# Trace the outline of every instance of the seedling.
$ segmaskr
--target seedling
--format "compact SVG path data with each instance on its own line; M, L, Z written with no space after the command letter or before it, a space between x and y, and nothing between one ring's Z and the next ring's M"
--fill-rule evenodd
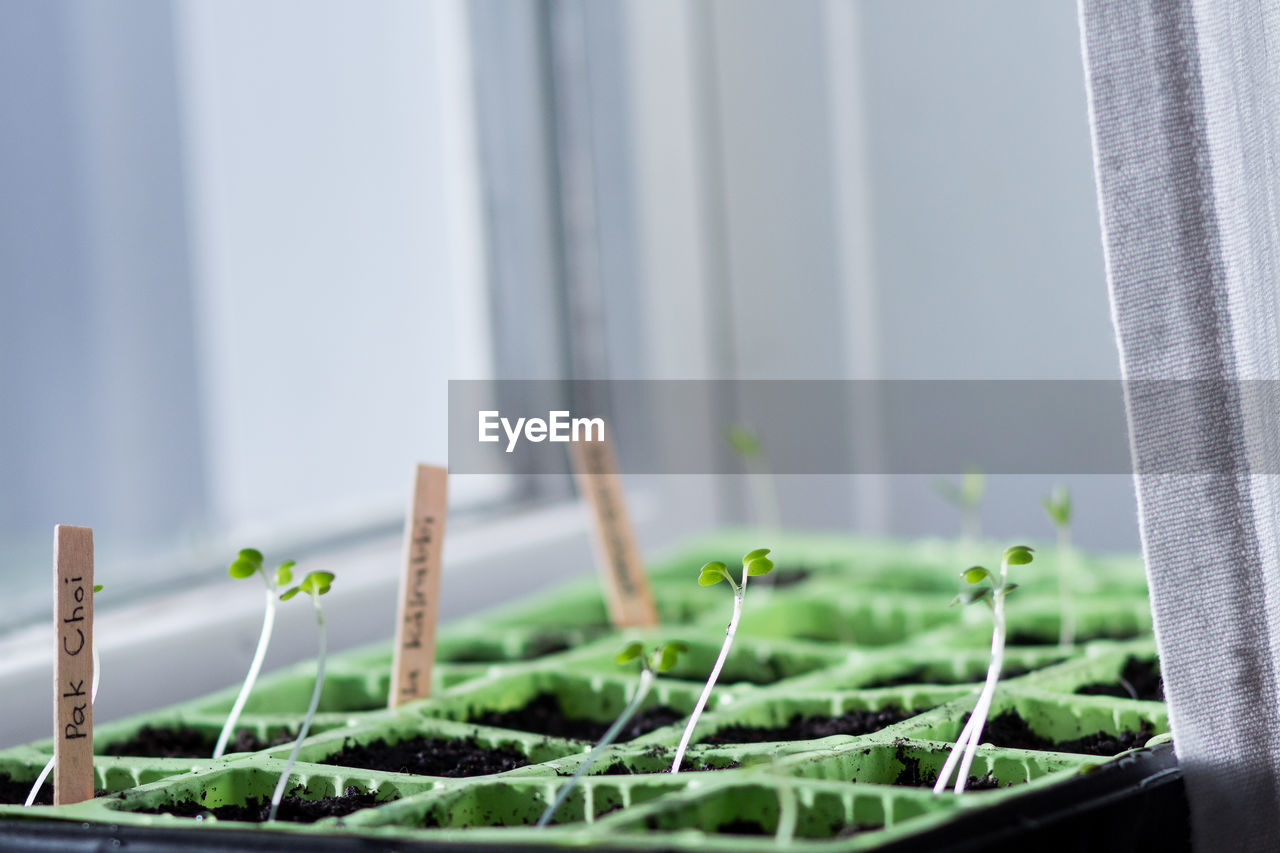
M726 637L714 666L692 712L677 749L670 772L674 774L679 772L683 757L704 707L727 658L740 620L748 578L768 574L775 566L767 557L771 549L761 548L747 553L742 559L741 583L736 582L725 564L721 562L711 562L704 565L699 572L698 583L702 586L712 586L723 580L728 582L733 591L734 597L732 615L726 631Z
M780 511L776 483L771 474L763 447L757 435L747 427L736 425L726 430L726 439L729 445L743 460L748 472L753 515L757 524L767 531L775 531L781 528Z
M1006 633L1004 598L1018 586L1008 580L1009 565L1026 565L1033 561L1033 548L1016 544L1003 553L998 576L981 566L974 566L962 573L962 579L971 586L963 591L952 603L972 603L981 601L991 608L993 615L993 627L990 662L985 681L974 708L938 777L933 790L935 794L941 793L948 785L958 760L960 764L954 788L956 795L963 792L1002 668Z
M1075 635L1075 615L1072 597L1072 570L1074 562L1074 554L1072 549L1070 531L1072 508L1070 493L1064 485L1056 485L1049 497L1043 499L1042 504L1047 514L1056 527L1058 536L1057 551L1061 620L1059 642L1061 646L1071 646Z
M34 782L24 803L24 807L31 807L44 783L55 767L55 757L51 756ZM93 668L90 696L90 704L95 703L100 679L100 660L97 642L90 642ZM104 588L102 584L96 584L91 588L94 596Z
M935 491L945 500L957 508L962 513L962 538L969 542L975 542L980 538L981 530L979 509L985 490L985 481L981 470L975 466L970 466L965 471L959 485L947 480L939 479L934 482Z
M326 633L320 597L328 592L335 577L333 573L313 571L307 574L299 584L290 588L280 595L280 600L287 601L303 591L310 595L315 611L318 641L318 652L314 687L308 708L287 762L273 793L268 821L274 821L284 794L287 783L303 742L306 738L318 707L324 680L324 669L326 650Z
M264 615L258 643L247 674L234 704L218 738L212 757L217 760L223 755L263 664L273 630L276 613L278 591L292 581L292 568L296 564L293 560L281 563L270 576L265 569L263 555L257 549L241 549L227 571L232 578L243 579L259 574L265 585L265 598Z
M625 708L567 782L561 786L552 802L543 813L537 823L537 827L544 827L549 823L558 809L565 801L582 776L588 772L641 706L652 686L656 673L666 672L674 666L680 654L687 651L687 645L681 642L670 642L659 645L646 655L642 642L632 641L616 655L616 661L620 666L639 659L641 668L637 689Z

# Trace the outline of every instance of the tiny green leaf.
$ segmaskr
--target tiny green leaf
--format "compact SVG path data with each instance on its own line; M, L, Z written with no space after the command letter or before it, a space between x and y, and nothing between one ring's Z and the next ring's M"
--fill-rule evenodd
M616 654L615 660L619 664L624 664L638 658L642 652L643 648L642 643L638 641L632 641Z
M237 557L228 568L228 573L232 578L241 579L249 577L258 572L261 567L261 562L255 562L244 557L242 551L242 556Z
M296 565L296 561L286 561L277 567L275 574L275 586L284 586L290 583L292 579L292 574L291 569Z
M765 557L771 552L771 549L765 548L758 548L744 555L742 562L744 566L757 559Z
M756 435L750 430L741 426L732 426L726 432L726 439L734 451L746 458L754 458L762 455L762 447Z
M962 479L961 491L968 506L976 506L983 496L985 489L984 477L980 468L970 465L966 469Z
M301 590L301 586L294 586L280 595L280 600L285 601L289 600L297 595Z
M659 651L659 659L656 669L659 672L665 672L669 670L676 664L679 654L687 650L686 644L678 643L668 643L661 647Z
M1011 582L1004 585L1001 590L1001 595L1006 595L1016 589L1019 585Z
M774 563L766 558L760 558L751 561L746 567L747 574L750 576L755 576L767 574L774 568Z
M962 590L952 601L953 605L958 603L966 605L987 599L992 595L992 588L988 586L982 587Z
M974 566L962 573L962 577L967 583L974 584L978 583L992 576L986 568L979 566Z
M96 594L101 591L105 586L101 584L95 584L92 589L92 592Z
M318 596L326 594L330 589L331 583L335 577L333 573L321 571L314 571L307 574L299 585L300 589L313 595Z
M1060 526L1066 526L1071 522L1072 508L1070 493L1064 485L1058 484L1054 488L1050 496L1042 500L1042 504L1046 512L1054 523Z
M1032 563L1033 558L1033 549L1028 546L1022 545L1010 546L1004 553L1003 558L1009 565L1020 565Z
M714 585L727 578L727 568L723 562L709 562L701 568L698 580L699 585L704 586Z

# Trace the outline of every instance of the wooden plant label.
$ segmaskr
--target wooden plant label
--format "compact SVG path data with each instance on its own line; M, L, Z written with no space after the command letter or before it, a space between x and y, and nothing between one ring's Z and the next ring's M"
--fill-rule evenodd
M570 442L569 449L572 466L580 489L593 510L599 564L611 621L615 627L634 627L657 626L657 613L626 508L625 496L612 447L608 440L606 431L599 440Z
M94 796L93 745L91 687L93 676L92 648L93 638L93 537L91 528L56 525L54 541L54 588L55 656L53 701L54 745L54 805L72 804L90 799Z
M399 590L389 704L392 709L402 703L429 696L434 655L441 566L441 551L445 528L447 484L447 468L417 465L414 487L406 520L404 550L404 567Z

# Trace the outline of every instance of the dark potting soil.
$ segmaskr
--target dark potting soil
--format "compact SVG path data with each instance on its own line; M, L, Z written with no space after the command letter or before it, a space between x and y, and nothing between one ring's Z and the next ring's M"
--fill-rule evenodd
M6 774L0 774L0 803L20 805L24 803L34 781L18 781ZM34 803L41 805L52 805L53 798L52 779L51 776L42 786Z
M134 756L168 758L210 758L217 741L217 734L184 726L158 726L144 725L131 738L109 742L96 750L99 754L114 756ZM225 748L227 753L240 752L252 752L291 742L296 738L296 733L285 733L275 738L263 741L252 730L239 729Z
M339 817L377 804L377 794L363 792L351 785L342 796L306 799L293 795L283 797L276 819L296 823L311 823L325 817ZM211 815L220 820L232 820L259 823L266 822L270 811L270 797L251 797L243 804L231 804L210 808L193 801L183 801L156 808L139 810L151 813L164 813L184 817L202 818Z
M732 726L722 729L698 742L711 744L728 744L817 739L839 734L850 735L861 735L871 733L920 713L924 709L904 710L894 704L879 709L869 710L853 710L838 716L810 715L793 717L786 726L774 728L743 726Z
M861 686L861 689L871 689L923 684L944 685L980 682L985 678L985 671L969 679L955 674L931 675L926 667L922 665L913 668L899 675L886 677ZM1020 665L1006 665L1002 670L1001 677L1006 679L1016 677L1062 662L1065 658L1054 658L1032 666Z
M1082 686L1075 691L1077 694L1092 695L1101 695L1150 701L1164 701L1163 684L1157 660L1143 660L1129 656L1117 681L1093 683Z
M0 773L0 804L11 805L23 805L34 781L19 781L6 774ZM35 805L53 805L53 783L51 774L42 785L33 803ZM95 790L94 797L101 797L108 793L104 790Z
M681 772L710 772L728 769L735 769L741 767L740 763L735 761L723 766L715 766L708 764L693 764L688 757L682 759ZM629 768L624 762L618 761L601 771L600 775L630 775L640 772ZM648 771L652 773L670 773L669 766L656 771Z
M721 825L715 830L719 834L728 834L762 836L773 836L774 832L766 830L758 821L743 818L739 818ZM838 839L847 838L862 832L881 829L883 825L867 823L856 823L833 829L831 837Z
M775 834L767 831L758 821L740 818L717 826L716 832L723 834L752 835L759 836Z
M1114 756L1126 750L1144 745L1155 733L1150 722L1144 720L1138 731L1125 731L1118 735L1100 731L1077 738L1055 742L1035 733L1015 711L1005 711L985 722L981 742L1001 747L1052 751L1103 756ZM968 719L967 713L960 723L966 723Z
M598 741L614 721L598 722L594 720L566 717L554 694L542 693L521 708L510 711L487 711L469 718L469 722L478 724L525 731L577 740ZM658 706L637 712L618 735L615 742L626 742L662 727L684 719L687 715L665 706Z
M1140 635L1140 631L1136 628L1115 628L1077 634L1074 641L1078 644L1094 640L1108 640L1121 641L1134 639ZM1025 631L1019 631L1010 635L1008 643L1015 646L1039 646L1056 645L1060 642L1058 635L1037 634Z
M390 743L383 738L363 745L347 739L341 752L324 759L325 764L371 770L457 778L483 775L502 772L526 765L530 762L524 755L509 749L482 747L472 740L451 740L417 737Z
M922 771L919 759L908 754L904 746L899 743L894 756L903 764L903 769L894 781L893 785L913 787L933 787L937 780L938 770ZM966 790L992 790L1001 787L992 772L981 777L969 776L966 782Z

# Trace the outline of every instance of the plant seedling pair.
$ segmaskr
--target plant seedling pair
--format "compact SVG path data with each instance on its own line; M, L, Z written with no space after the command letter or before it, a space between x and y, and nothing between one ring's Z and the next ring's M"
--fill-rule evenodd
M260 574L266 586L264 620L257 647L247 675L215 747L214 759L222 755L260 671L274 626L277 593L280 601L287 601L303 591L310 596L314 605L318 637L318 651L315 681L310 702L285 768L274 790L268 820L275 820L289 776L296 761L302 742L307 736L318 706L323 685L326 648L326 635L320 597L329 591L335 575L329 572L310 572L296 585L279 592L291 582L295 561L287 561L279 565L270 577L265 571L263 555L257 549L247 548L240 551L227 570L231 577L241 579Z
M545 810L537 823L538 828L546 826L574 788L582 776L586 774L638 710L651 689L656 673L666 672L674 666L680 654L687 651L687 646L680 642L670 642L659 645L646 655L642 642L632 641L616 655L616 662L621 665L637 660L642 664L638 685L630 701L568 781L561 786L552 802Z
M990 660L986 678L974 708L969 718L938 776L933 790L936 795L946 789L958 760L960 764L953 791L958 794L963 792L1002 669L1006 634L1004 598L1018 586L1008 580L1008 566L1030 564L1033 559L1033 548L1016 544L1004 551L998 575L981 566L974 566L962 573L963 580L972 586L961 593L953 602L967 604L982 601L991 608L993 615L993 628Z
M263 664L274 626L279 591L287 587L292 579L292 568L296 565L295 561L287 561L280 564L270 576L265 569L263 555L257 549L247 548L241 550L227 570L231 578L244 579L256 574L260 576L265 586L264 616L257 646L244 682L218 738L213 754L214 760L222 757Z

